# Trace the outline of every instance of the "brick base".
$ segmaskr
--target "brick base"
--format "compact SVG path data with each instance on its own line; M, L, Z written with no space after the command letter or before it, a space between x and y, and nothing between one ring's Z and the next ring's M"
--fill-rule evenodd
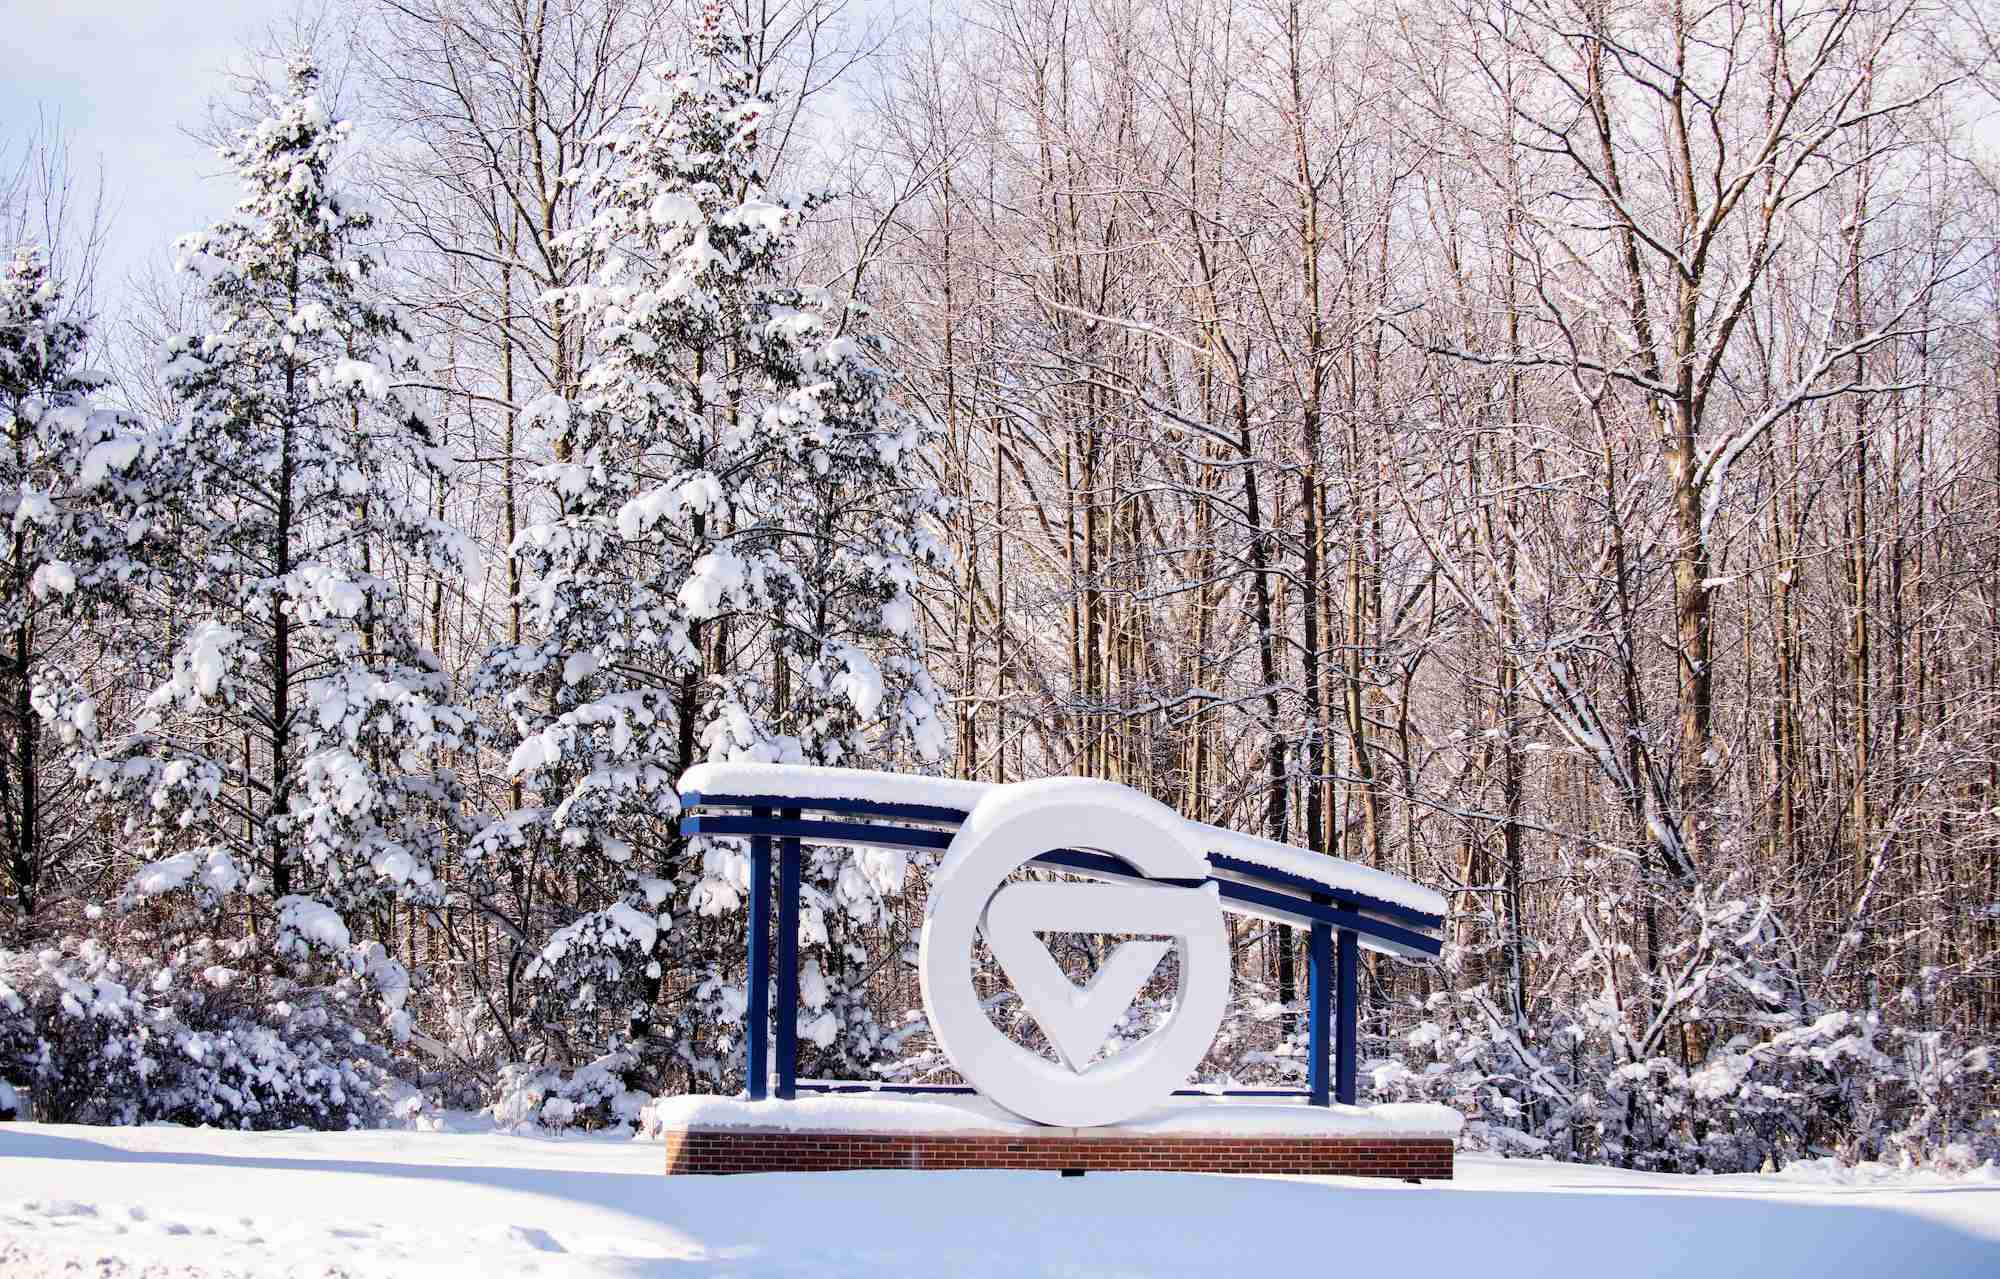
M874 1133L739 1128L670 1129L665 1136L667 1174L724 1174L801 1171L1006 1169L1111 1171L1120 1170L1347 1175L1408 1179L1444 1180L1452 1177L1453 1143L1449 1138L1302 1137L1186 1137L1145 1134L1076 1136L1073 1129L1056 1130L1059 1135Z

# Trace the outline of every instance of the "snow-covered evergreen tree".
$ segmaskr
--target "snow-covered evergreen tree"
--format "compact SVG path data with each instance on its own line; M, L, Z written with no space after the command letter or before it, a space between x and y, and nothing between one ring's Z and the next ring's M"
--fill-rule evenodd
M89 332L81 319L68 315L62 289L39 251L24 245L0 271L0 428L7 436L0 457L0 517L5 520L6 558L0 577L0 743L0 830L11 902L23 921L34 914L45 874L85 832L69 801L72 784L58 756L95 735L96 705L84 670L118 628L109 620L140 571L135 555L147 535L145 486L134 479L147 449L137 422L88 402L98 378L81 364ZM105 622L88 635L81 630L93 617Z
M754 87L745 45L709 7L692 70L664 73L627 128L604 140L604 166L590 178L603 212L573 243L604 263L594 279L562 299L586 323L599 351L574 399L535 406L553 432L555 461L541 471L549 512L521 537L538 639L496 653L490 667L520 735L511 766L546 806L497 824L483 843L495 856L536 837L557 844L578 885L575 912L550 935L534 970L571 1016L602 1014L606 1031L639 1016L667 981L674 1046L691 1072L717 1080L733 1070L743 1001L741 909L748 876L742 848L724 840L693 848L677 834L676 781L694 762L735 758L857 764L893 751L933 760L943 739L910 599L916 562L933 552L923 527L938 500L915 466L925 431L891 403L873 342L843 332L864 317L786 276L810 202L769 193L759 167L760 134L774 103ZM872 1054L876 1031L848 989L863 954L842 921L873 924L903 876L901 858L875 851L822 850L806 866L807 1038Z
M421 364L405 323L373 291L372 217L330 183L349 125L331 119L315 92L317 71L301 62L269 115L223 152L245 190L234 217L180 242L179 264L204 280L213 328L170 344L167 373L185 411L162 445L161 467L176 487L182 540L160 569L170 581L177 643L170 678L153 692L130 737L92 771L106 791L143 794L131 824L149 839L152 862L132 881L127 901L185 890L206 906L234 903L257 920L279 970L295 975L315 970L299 962L317 953L374 982L393 1032L406 1030L407 977L378 943L355 940L361 924L388 903L440 901L439 863L458 822L457 785L440 756L469 743L473 725L435 657L421 645L390 569L391 559L418 574L460 572L462 538L432 518L412 489L446 461L437 429L406 382Z

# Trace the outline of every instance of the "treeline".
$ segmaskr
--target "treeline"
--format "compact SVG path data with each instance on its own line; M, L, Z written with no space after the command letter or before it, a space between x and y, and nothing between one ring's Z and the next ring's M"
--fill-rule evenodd
M884 90L873 204L877 291L910 395L946 428L942 484L955 499L953 577L940 584L934 661L957 696L956 771L996 779L1076 770L1132 783L1187 812L1409 875L1451 893L1455 950L1440 972L1378 966L1370 984L1379 1094L1442 1096L1482 1116L1495 1143L1637 1162L1740 1167L1810 1146L1871 1155L1932 1151L1988 1131L2000 957L2000 564L2000 323L1994 316L1996 192L1982 125L1994 106L1984 15L1861 3L1679 8L1587 3L1320 6L1217 3L972 4L913 30ZM1297 994L1297 938L1242 939L1274 998Z
M1592 3L1314 6L1276 0L987 2L892 16L811 0L774 6L353 0L284 29L216 112L218 140L253 120L302 47L327 74L310 96L360 131L327 190L381 266L363 292L403 333L375 396L364 377L310 408L313 430L348 439L365 415L421 417L425 452L380 460L393 498L332 484L327 551L374 583L313 642L379 677L391 618L457 725L411 752L340 738L403 816L393 839L334 820L337 851L302 864L291 851L307 753L279 745L288 709L199 733L216 834L106 783L115 761L168 759L134 721L174 679L206 716L190 578L134 539L134 572L90 615L16 541L12 598L42 601L8 689L11 850L15 958L47 991L179 953L325 996L381 1050L375 1068L434 1100L565 1122L630 1115L641 1093L740 1083L742 856L675 833L670 783L694 759L736 756L936 768L991 781L1080 772L1133 784L1189 814L1409 875L1449 893L1452 948L1437 969L1370 968L1364 1089L1461 1105L1486 1145L1654 1166L1736 1168L1818 1152L1959 1162L1993 1150L2000 973L2000 338L1995 301L1992 39L1982 12L1851 2L1697 10ZM910 1010L922 872L858 853L827 858L807 896L813 1068L935 1072ZM115 377L64 394L127 415L86 440L135 504L152 501L162 448L205 459L180 433L204 402L157 349L173 335L236 332L213 275L200 289L154 282L95 339ZM1236 935L1241 1000L1207 1073L1247 1081L1296 1077L1303 939L1257 926ZM294 897L340 913L344 948L284 950L306 920ZM70 700L35 697L31 651L93 672ZM411 515L405 534L346 538L390 508ZM218 848L243 880L202 896ZM252 307L288 333L300 300ZM412 988L383 998L388 961Z

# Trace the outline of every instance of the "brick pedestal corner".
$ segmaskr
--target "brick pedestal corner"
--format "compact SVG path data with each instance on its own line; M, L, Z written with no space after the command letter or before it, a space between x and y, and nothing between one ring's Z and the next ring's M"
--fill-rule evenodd
M1133 1170L1371 1176L1402 1179L1444 1180L1452 1177L1453 1141L1442 1137L1271 1137L1120 1135L1116 1129L1093 1130L1097 1135L1081 1136L1071 1129L1053 1129L1053 1135L880 1133L730 1127L677 1129L666 1132L666 1172L670 1175L885 1169L928 1170L1001 1169L1113 1171Z

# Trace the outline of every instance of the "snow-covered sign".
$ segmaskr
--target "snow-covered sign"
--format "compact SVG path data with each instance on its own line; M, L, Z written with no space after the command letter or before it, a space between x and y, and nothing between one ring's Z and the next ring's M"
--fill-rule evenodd
M1353 1102L1357 952L1361 946L1413 960L1438 954L1444 903L1433 891L1369 868L1187 821L1144 795L1114 783L1069 777L1001 786L853 770L753 764L713 764L692 769L681 779L684 833L751 838L748 1042L750 1096L762 1098L768 1086L771 851L778 844L777 1096L844 1085L796 1079L799 847L802 842L942 851L926 908L919 958L924 1005L936 1041L969 1085L1003 1108L1037 1123L1075 1127L1118 1123L1157 1106L1186 1082L1210 1046L1228 1001L1232 965L1221 913L1226 910L1302 927L1309 935L1309 1099ZM1055 1053L1054 1060L1010 1038L991 1020L974 984L975 941L981 938ZM1171 952L1178 986L1170 1015L1139 1042L1105 1053L1107 1038ZM1050 932L1125 936L1083 985L1071 982L1040 938ZM1016 876L1023 868L1060 871L1073 878L1045 882Z
M1151 1108L1185 1082L1209 1047L1227 1005L1231 960L1218 897L1184 821L1155 802L1113 783L1060 781L1007 787L983 800L960 829L931 887L920 947L921 985L933 1034L966 1079L993 1101L1024 1118L1068 1127L1117 1123ZM1019 997L1057 1051L1060 1065L1006 1037L987 1016L972 983L974 931L982 933ZM1099 1060L1097 1050L1171 947L1179 953L1180 993L1167 1021L1137 1045ZM1144 880L1124 883L1009 882L1010 875L1053 849L1095 849L1116 855ZM1080 989L1069 981L1037 934L1045 932L1158 935L1169 941L1127 940L1109 954L1092 979Z

